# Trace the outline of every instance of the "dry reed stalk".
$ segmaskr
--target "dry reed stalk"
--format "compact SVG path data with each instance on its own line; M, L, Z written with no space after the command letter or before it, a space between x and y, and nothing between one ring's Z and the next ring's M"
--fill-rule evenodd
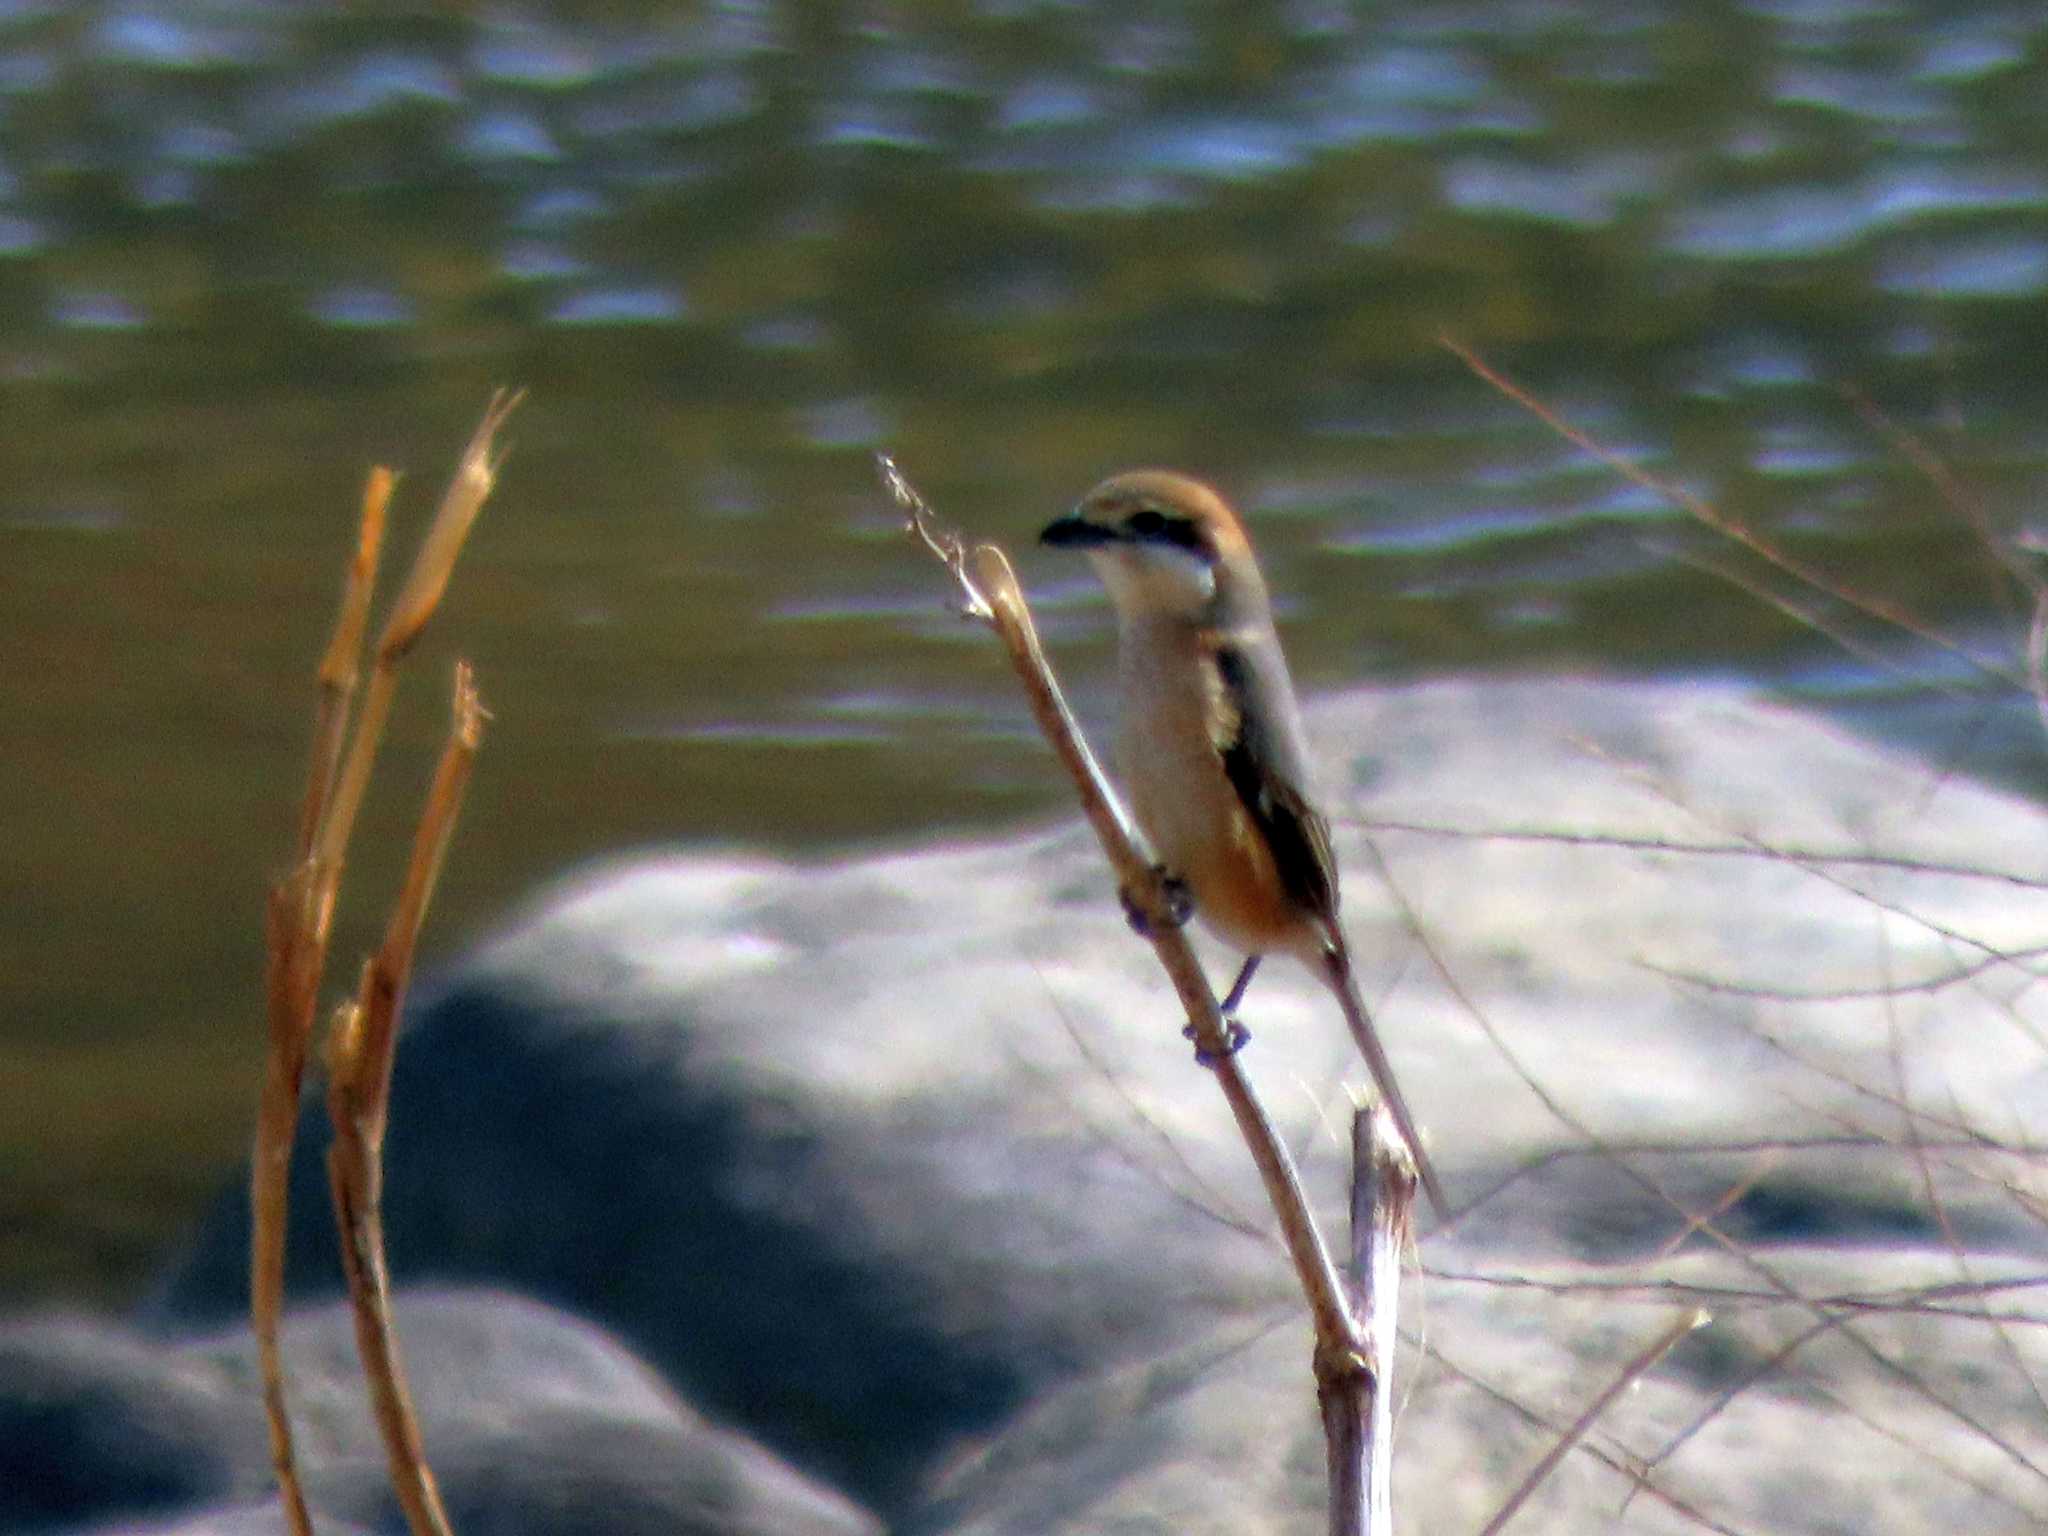
M494 486L499 462L491 457L495 435L522 397L521 392L496 392L467 446L377 641L373 670L343 765L315 845L315 855L330 882L338 882L344 855L366 788L395 692L399 665L424 630L440 600L468 532Z
M299 851L301 859L311 853L335 785L345 739L348 713L360 681L361 661L370 600L381 555L389 502L398 477L390 468L374 466L365 485L357 548L345 575L342 602L333 634L318 673L320 694L307 787L300 822Z
M390 1285L381 1215L383 1153L397 1026L425 912L441 868L480 741L484 715L467 662L456 664L453 723L418 826L406 878L379 950L365 965L358 997L341 1009L327 1041L328 1104L335 1135L328 1156L330 1183L359 1349L397 1495L415 1536L449 1536L448 1520L425 1455L392 1324Z
M381 466L372 469L364 488L356 549L345 574L340 610L319 673L320 694L294 868L268 892L265 916L267 956L266 1003L268 1045L251 1166L250 1307L258 1353L272 1463L290 1529L297 1536L310 1536L311 1524L297 1472L278 1341L282 1315L289 1170L331 912L320 903L323 880L313 854L340 760L349 708L358 683L369 600L379 562L394 474Z
M250 1313L257 1346L273 1467L292 1536L310 1536L312 1526L297 1471L279 1341L283 1309L290 1170L304 1077L346 850L395 691L396 668L432 616L464 539L494 482L493 439L521 395L495 393L470 442L378 642L369 688L350 731L349 714L357 692L370 598L378 568L394 474L380 467L372 471L365 486L357 544L346 573L339 615L318 673L320 693L294 867L269 891L265 913L267 1050L251 1163Z
M907 519L907 531L950 571L964 598L964 615L990 624L1002 642L1041 731L1070 775L1123 894L1146 924L1147 936L1179 997L1198 1056L1219 1084L1259 1172L1310 1311L1315 1338L1314 1364L1319 1389L1348 1380L1370 1361L1365 1336L1344 1293L1338 1270L1318 1231L1291 1155L1257 1097L1230 1040L1217 999L1182 929L1173 918L1160 873L1139 849L1127 817L1071 713L1040 645L1026 602L1005 554L993 543L966 545L957 533L941 525L927 503L886 455L876 456L882 484Z

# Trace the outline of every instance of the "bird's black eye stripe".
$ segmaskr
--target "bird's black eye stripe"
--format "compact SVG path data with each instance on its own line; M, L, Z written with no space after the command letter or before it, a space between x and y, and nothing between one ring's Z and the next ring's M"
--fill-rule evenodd
M1195 521L1189 517L1168 515L1151 506L1134 511L1125 521L1125 528L1133 536L1141 539L1171 543L1207 561L1213 561L1214 553L1205 542Z

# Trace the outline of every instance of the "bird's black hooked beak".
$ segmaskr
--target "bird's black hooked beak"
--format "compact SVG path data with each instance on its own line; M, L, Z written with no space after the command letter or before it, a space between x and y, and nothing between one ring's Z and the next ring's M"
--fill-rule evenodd
M1122 535L1115 529L1089 520L1075 511L1047 525L1039 534L1039 542L1046 546L1086 551L1119 541Z

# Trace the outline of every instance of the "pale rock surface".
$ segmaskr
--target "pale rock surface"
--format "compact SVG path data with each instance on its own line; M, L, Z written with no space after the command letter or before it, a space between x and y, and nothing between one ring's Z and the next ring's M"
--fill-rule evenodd
M1322 701L1310 714L1338 818L1348 927L1394 1060L1461 1215L1424 1235L1406 1299L1398 1510L1407 1529L1471 1528L1539 1455L1560 1426L1685 1305L1702 1294L1717 1316L1611 1410L1593 1442L1610 1457L1655 1459L1645 1491L1576 1453L1515 1529L1679 1529L1668 1495L1737 1530L2015 1529L2048 1510L2048 1433L2022 1363L2048 1380L2031 1322L1994 1332L1966 1300L1939 1316L1894 1305L1914 1288L2028 1275L2044 1248L2022 1152L2044 1115L2041 1017L2024 954L2048 928L2048 841L2034 807L1725 687L1545 680L1444 682ZM458 1277L533 1292L603 1324L692 1402L911 1529L1298 1529L1321 1500L1321 1456L1295 1297L1243 1149L1086 832L1074 823L1002 841L811 865L703 854L592 870L543 898L418 1005L401 1049L390 1156L390 1243L401 1277ZM1250 993L1248 1064L1336 1235L1347 1189L1347 1086L1363 1080L1335 1011L1306 975L1275 961ZM238 1309L245 1219L231 1196L151 1312L173 1330ZM313 1132L297 1186L293 1278L304 1294L335 1283ZM1393 880L1470 1006L1436 972L1367 853L1365 822ZM1859 861L1907 856L1978 874Z

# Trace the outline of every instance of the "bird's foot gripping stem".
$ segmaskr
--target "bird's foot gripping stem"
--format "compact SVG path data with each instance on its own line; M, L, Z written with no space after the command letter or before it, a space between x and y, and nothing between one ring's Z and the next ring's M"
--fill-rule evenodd
M1223 1021L1225 1028L1226 1043L1222 1052L1210 1052L1197 1043L1194 1054L1197 1065L1213 1068L1223 1060L1235 1056L1251 1039L1250 1031L1233 1016L1225 1015ZM1198 1040L1194 1024L1184 1025L1183 1036L1192 1042Z
M1194 900L1186 881L1155 866L1164 900L1164 919L1168 926L1177 928L1185 925L1194 915ZM1149 939L1153 936L1153 919L1139 904L1128 887L1120 887L1117 893L1130 927L1141 937Z

